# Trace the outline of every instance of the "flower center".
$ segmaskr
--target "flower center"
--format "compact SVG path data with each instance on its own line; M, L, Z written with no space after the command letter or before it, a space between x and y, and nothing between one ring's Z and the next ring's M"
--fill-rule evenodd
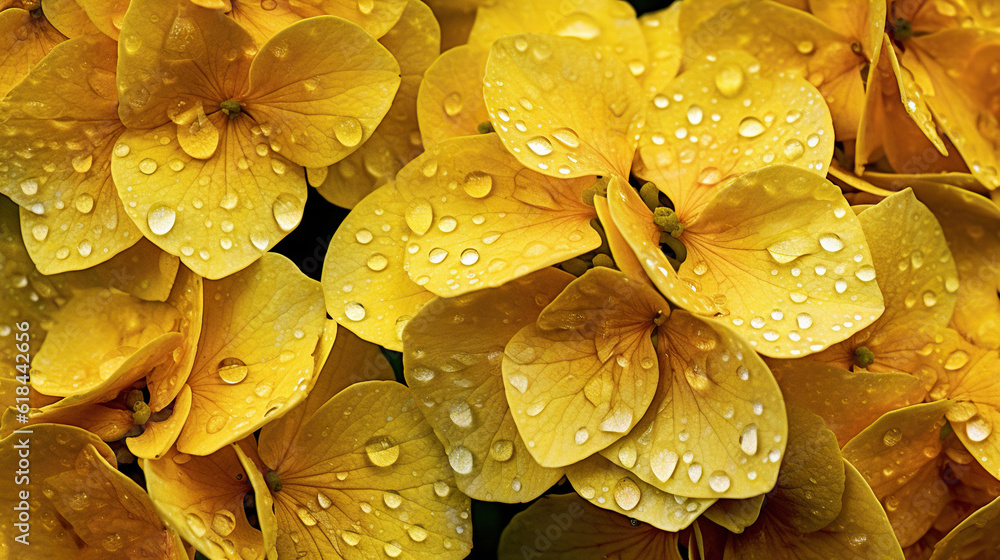
M240 103L234 100L227 100L220 103L220 108L224 114L228 116L232 119L239 115L242 109Z

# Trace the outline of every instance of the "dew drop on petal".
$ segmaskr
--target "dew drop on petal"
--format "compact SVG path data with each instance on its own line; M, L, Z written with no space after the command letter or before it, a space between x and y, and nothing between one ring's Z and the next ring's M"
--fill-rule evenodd
M502 439L496 441L491 445L490 454L493 459L499 462L504 462L510 459L513 453L513 441Z
M900 429L894 427L885 432L883 436L883 444L888 447L894 446L900 442L902 438L902 433Z
M731 482L729 477L724 471L716 471L709 476L709 485L712 490L719 493L725 492L729 489Z
M448 455L449 463L454 471L459 474L468 474L472 471L473 465L473 456L470 450L463 446L459 445L454 447Z
M364 319L366 314L366 310L362 304L357 302L350 302L345 307L344 311L347 318L353 321L360 321Z
M158 235L163 235L169 232L172 228L176 219L176 214L174 209L164 204L161 204L152 206L147 214L147 223L152 233Z
M629 511L636 507L641 497L641 492L637 484L630 477L625 477L618 481L614 489L613 495L616 504L625 511Z
M527 143L528 148L537 155L542 156L549 155L553 150L551 143L546 138L541 136L537 136L528 140Z
M224 382L228 384L236 384L241 382L248 376L248 367L240 358L230 357L220 361L217 366L217 373Z
M386 467L390 466L396 462L399 456L400 452L399 446L388 436L378 436L369 440L366 444L365 450L368 458L373 464L379 467Z

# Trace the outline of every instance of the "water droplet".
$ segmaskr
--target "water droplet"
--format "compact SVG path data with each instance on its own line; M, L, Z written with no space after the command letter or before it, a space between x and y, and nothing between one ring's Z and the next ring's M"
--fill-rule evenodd
M688 122L692 125L697 125L701 123L703 119L703 111L699 105L693 105L687 109L687 116Z
M273 217L281 230L287 232L292 230L298 225L302 215L302 206L298 198L293 195L286 193L279 194L272 206Z
M630 469L634 466L637 459L637 454L634 445L630 442L625 442L619 450L618 455L620 463L626 468Z
M721 493L726 491L729 489L731 482L729 477L724 471L716 471L709 476L709 486L713 491Z
M450 233L456 229L458 224L457 220L451 216L444 216L439 219L438 224L438 228L441 232L446 233Z
M692 483L696 483L701 479L703 469L701 465L697 463L692 463L688 468L688 476Z
M757 428L756 424L750 424L744 428L740 438L740 445L743 452L749 455L754 455L757 450Z
M361 244L367 244L371 242L373 238L373 234L369 230L362 228L357 231L355 235L357 241Z
M800 158L805 152L805 148L800 141L793 139L787 141L784 147L783 152L786 158L791 161L794 161Z
M353 147L358 145L361 141L363 137L364 131L362 124L356 119L352 117L342 117L337 120L334 127L334 133L337 140L346 147Z
M90 194L84 193L75 198L74 207L80 212L84 214L90 213L94 207L94 199Z
M969 354L961 350L956 350L949 355L945 362L944 367L946 370L953 371L960 369L968 363L969 359Z
M937 296L935 292L931 291L925 291L922 297L923 302L926 307L930 307L934 306L937 302Z
M746 138L754 138L762 134L765 130L763 123L755 117L746 117L738 124L738 131L740 135Z
M443 99L443 108L446 114L450 117L454 117L462 111L463 107L463 102L462 95L457 92L452 92Z
M589 431L585 428L580 428L576 433L574 437L575 441L577 445L581 445L585 443L589 438Z
M978 442L985 440L992 433L992 427L988 420L980 416L977 416L968 422L965 427L966 429L966 434L971 441Z
M396 462L399 456L400 452L399 446L388 436L377 436L367 442L365 450L370 461L375 465L381 467L386 467L390 466Z
M345 305L345 314L347 318L353 321L360 321L365 318L366 311L363 305L357 302L351 302Z
M369 15L373 11L375 3L374 0L358 0L357 6L360 12L365 15Z
M727 64L715 75L715 84L720 93L726 97L734 97L741 91L744 81L744 74L741 68L733 64Z
M799 53L804 54L808 54L814 51L814 45L811 41L805 40L806 41L801 41L797 43L796 47Z
M550 135L560 143L569 148L577 148L580 143L579 137L573 130L565 128L555 129Z
M386 506L391 509L395 509L399 507L402 503L402 499L400 495L395 492L390 491L383 494L383 500Z
M42 224L38 224L32 227L32 235L36 241L42 241L46 238L49 231L49 226Z
M813 322L812 318L809 314L805 313L800 313L797 317L797 324L800 329L806 329L812 326Z
M298 516L303 525L310 526L315 526L317 522L316 518L307 510L303 508L299 508L297 511Z
M130 153L130 148L127 144L121 143L117 143L113 150L114 155L118 157L125 157Z
M415 542L423 542L428 537L428 532L424 528L417 525L409 527L407 531L410 538Z
M221 431L229 421L229 416L224 414L218 414L211 417L207 422L206 431L210 434L214 434Z
M885 446L890 447L894 446L900 442L902 438L902 433L900 429L894 427L884 433L883 438L883 442Z
M492 176L484 172L479 171L475 171L466 175L463 188L468 195L474 198L481 198L485 197L491 192L493 185Z
M415 233L422 235L428 231L433 221L433 209L429 201L425 198L416 198L409 203L405 211L404 216L407 226Z
M641 493L639 488L635 482L629 477L625 477L618 481L614 489L613 495L616 503L622 510L629 511L636 507L641 497Z
M321 491L317 493L317 501L322 509L328 509L332 504L332 500L326 495Z
M876 275L876 271L874 267L869 265L860 267L855 273L855 276L860 280L864 282L869 282L875 279Z
M248 368L244 362L238 358L230 357L220 361L217 366L217 373L224 382L228 384L236 384L241 382L248 376Z
M544 137L539 136L528 140L527 143L528 148L537 155L542 156L549 155L553 150L551 143Z
M495 460L500 462L504 462L510 459L512 455L514 447L512 441L502 439L494 442L491 447L490 450L491 457Z
M205 535L207 528L202 519L197 514L191 513L185 514L185 521L193 533L199 538Z
M367 259L367 265L370 270L375 271L381 271L385 269L388 264L388 260L385 256L380 253L374 253Z
M513 374L509 376L509 381L510 385L517 389L522 395L527 389L528 382L526 376L517 374Z
M819 242L822 248L827 251L832 252L840 251L844 247L844 243L836 234L828 233L829 234L824 234L819 237Z
M439 248L434 248L429 252L428 257L429 262L433 264L440 264L447 257L448 253L445 249Z
M140 162L138 166L140 171L144 174L149 175L153 174L157 170L158 166L154 160L150 158L145 158Z
M341 537L344 541L344 542L350 546L357 546L360 541L360 535L356 533L348 531L344 531L341 535Z
M225 537L232 533L236 526L236 519L234 514L228 510L222 509L214 514L212 524L212 529L221 536Z
M473 465L473 456L471 452L468 448L459 445L454 447L448 455L449 463L454 471L459 474L468 474L472 471Z
M164 204L160 204L152 206L147 215L147 223L152 233L158 235L163 235L169 232L175 223L176 215L174 209Z
M476 263L479 259L479 254L477 250L473 249L467 249L462 252L460 259L463 265L471 266Z
M446 482L441 481L434 483L434 491L437 496L443 498L448 496L451 490L451 488Z
M471 408L464 400L453 408L450 413L450 418L455 425L459 427L466 428L472 425L473 417Z
M676 467L679 457L675 452L667 450L661 450L650 457L650 467L654 475L663 483L671 477Z

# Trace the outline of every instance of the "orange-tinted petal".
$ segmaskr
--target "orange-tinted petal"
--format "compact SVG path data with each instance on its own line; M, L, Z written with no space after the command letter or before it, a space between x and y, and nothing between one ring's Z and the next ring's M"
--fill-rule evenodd
M724 303L730 312L725 318L760 353L773 357L801 356L816 352L855 333L876 320L884 308L863 229L838 188L815 174L789 166L774 166L740 176L720 188L695 222L686 227L680 239L687 246L688 255L677 274L700 292Z
M278 556L336 557L355 560L398 555L405 551L416 557L464 558L471 547L471 524L468 520L469 499L455 489L446 454L404 385L389 381L370 381L352 385L327 402L300 428L285 455L276 455L270 443L261 438L261 458L281 478L282 490L274 495L279 530Z
M90 19L80 2L76 0L46 0L44 8L44 18L48 20L51 25L64 35L71 38L89 34L96 34L100 32Z
M111 166L118 192L132 221L151 240L166 251L177 256L194 272L207 278L217 279L247 267L300 223L307 193L303 169L270 150L266 140L247 116L229 119L219 111L209 119L222 129L218 148L209 160L191 158L175 140L177 125L170 123L154 130L128 129L113 149Z
M534 34L503 37L494 43L486 69L484 94L491 122L507 148L527 167L555 177L573 177L614 174L628 178L642 116L642 96L638 83L624 63L577 39Z
M108 36L117 41L125 13L130 4L130 0L76 0L84 9L95 27Z
M763 494L755 497L737 500L723 499L716 502L705 512L704 516L713 522L724 527L733 533L741 533L748 527L754 524L759 517L765 497Z
M583 203L582 192L594 182L594 177L583 177L571 180L555 179L523 167L520 162L504 150L497 135L489 135L449 140L434 146L400 172L397 185L407 204L404 217L411 234L407 249L407 271L415 282L438 295L449 297L482 288L498 286L510 280L576 256L601 245L600 235L588 224L596 215L593 207Z
M672 495L642 481L627 471L598 456L593 456L567 467L567 476L577 493L595 506L631 517L665 531L678 531L687 527L713 503L716 499L701 499Z
M726 179L773 164L793 165L825 177L833 152L834 138L829 110L818 91L802 79L762 75L758 60L742 51L724 51L715 55L688 62L683 73L656 94L646 105L647 122L639 142L639 160L634 173L654 184L671 199L680 220L687 224L694 220L714 193L715 187Z
M946 283L946 291L957 289L957 300L951 324L973 342L987 348L1000 347L1000 299L997 294L1000 289L1000 235L1000 211L994 203L987 198L950 186L914 181L914 191L919 199L930 208L938 220L957 266L958 282Z
M389 184L377 190L359 203L337 229L326 252L322 280L327 310L336 321L362 338L394 350L402 350L402 332L407 321L434 295L409 279L404 263L406 256L404 249L410 234L405 221L406 203L394 184Z
M523 560L527 558L544 558L554 560L569 560L612 557L622 560L681 560L677 533L665 532L647 524L633 525L628 517L591 505L575 494L545 496L514 517L501 536L498 554L500 560Z
M35 17L28 11L18 8L0 11L0 97L4 96L29 73L32 67L36 64L56 45L66 39L43 17Z
M1000 143L1000 123L995 115L994 99L997 93L994 68L1000 70L1000 32L993 30L969 29L952 29L910 39L903 57L903 65L910 68L919 64L933 84L920 84L925 93L927 102L941 127L948 135L976 178L991 190L999 186L997 147Z
M0 150L7 154L8 168L2 190L22 207L21 226L27 248L41 271L46 274L87 268L105 261L134 244L142 237L139 231L127 218L111 178L110 163L112 145L124 129L118 118L115 82L116 44L102 35L95 34L66 41L56 46L6 98L4 104L8 116L2 127L4 138L0 143Z
M525 502L535 499L562 478L562 470L541 467L532 456L518 432L507 403L501 369L504 345L525 326L534 323L542 309L552 301L573 278L569 274L553 268L547 268L528 276L513 280L499 287L453 298L432 300L409 323L404 332L404 370L407 382L425 417L446 447L459 489L472 498L506 502Z
M658 376L656 352L650 339L656 317L670 312L667 303L649 286L610 269L600 267L591 270L568 286L539 316L537 323L526 326L507 343L502 368L507 399L520 435L527 442L528 450L541 465L551 467L564 466L582 459L606 447L629 432L647 410L656 389Z
M987 557L1000 548L1000 531L998 531L998 512L1000 512L1000 499L996 499L966 518L935 545L930 560L970 560Z
M844 457L857 467L876 495L886 506L889 519L902 546L910 546L926 532L949 499L948 491L940 486L938 457L942 450L941 429L946 423L945 414L952 405L951 401L943 400L931 403L919 404L887 413L844 446Z
M874 60L883 42L887 3L883 0L809 0L809 11L833 29L859 42L862 53L868 60Z
M483 87L482 79L485 74L489 50L466 45L462 45L444 52L428 67L420 86L417 98L417 115L421 137L425 149L429 149L439 142L450 138L477 134L478 125L490 119L482 93Z
M839 445L842 446L885 413L922 401L928 392L921 379L907 373L853 372L808 358L796 360L769 360L768 364L779 384L786 402L794 404L822 417L828 427L837 437Z
M225 12L250 32L257 42L261 44L284 29L302 19L324 15L332 15L349 21L359 26L376 38L381 37L396 23L407 4L407 0L373 0L369 2L359 3L354 0L323 0L303 2L280 0L257 3L252 2L231 4L230 0L218 0L219 6L208 6Z
M245 469L236 454L235 445L224 447L209 456L195 457L180 453L173 448L161 459L141 461L150 496L164 521L201 552L209 557L263 559L273 541L266 547L261 531L251 526L244 510L244 495L253 491Z
M657 330L659 373L659 384L648 411L628 434L602 451L604 456L654 486L672 494L704 498L747 498L767 492L774 486L787 438L788 425L780 390L767 367L746 342L725 326L714 324L683 311L674 311Z
M167 301L180 313L179 331L183 337L180 347L155 368L146 375L147 389L150 395L148 403L153 412L159 411L170 403L184 387L193 366L201 334L204 309L203 279L184 267L178 271L175 284Z
M78 428L47 424L34 427L31 435L15 434L0 442L0 463L12 473L18 470L19 450L15 445L27 438L33 451L45 448L45 453L32 454L30 473L20 488L31 495L26 500L30 508L30 535L24 538L31 543L18 552L17 557L28 560L56 558L80 558L86 560L104 558L110 553L131 559L151 560L155 559L178 560L185 557L181 542L174 532L164 527L146 493L130 479L113 468L115 459L111 449L95 436ZM12 537L28 530L15 530L16 516L0 522L4 534ZM12 491L4 495L3 507L10 512L22 498ZM5 543L5 555L23 544Z
M602 227L616 267L630 277L642 281L650 281L631 248L612 217L607 198L600 196L595 196L593 200L595 209Z
M106 442L119 441L134 426L133 411L100 404L81 404L81 405L59 408L46 407L42 409L34 408L29 412L27 424L23 424L17 420L13 407L5 410L2 419L2 437L9 436L13 430L24 428L31 425L44 423L76 426L90 432ZM33 406L43 406L48 403L48 398L33 398ZM4 402L13 403L13 398Z
M330 167L325 179L316 183L310 173L310 181L326 199L340 206L351 208L377 187L394 178L399 170L422 151L417 119L417 97L424 73L440 53L440 30L429 7L417 0L408 2L398 23L378 41L395 57L401 68L401 83L388 113L369 138L357 151Z
M198 355L188 380L193 396L191 413L177 444L179 451L199 455L208 454L251 433L267 422L282 415L305 398L310 379L316 373L312 353L320 338L324 324L322 293L318 282L308 279L285 257L268 252L261 260L245 270L219 281L206 282L204 288L206 307Z

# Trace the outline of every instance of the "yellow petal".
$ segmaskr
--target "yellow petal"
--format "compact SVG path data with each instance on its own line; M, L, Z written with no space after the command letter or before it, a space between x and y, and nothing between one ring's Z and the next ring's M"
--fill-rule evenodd
M914 191L919 199L931 209L937 217L957 266L958 282L946 282L946 292L957 291L957 299L952 324L973 342L987 348L1000 347L1000 300L997 295L1000 284L1000 238L995 233L1000 230L1000 211L994 203L984 197L950 186L914 181Z
M177 256L195 273L210 279L217 279L243 269L279 241L300 223L307 193L303 169L271 151L248 117L229 119L219 111L210 118L221 130L219 148L210 159L202 160L190 157L175 140L177 126L171 123L153 130L128 129L114 147L111 166L118 192L132 221L151 240L167 252Z
M494 43L486 69L484 94L491 122L506 146L525 166L555 177L573 177L616 174L628 178L642 116L642 97L638 83L624 63L577 39L533 34L504 37Z
M850 140L856 137L864 101L864 90L859 69L870 61L861 47L855 53L851 44L859 39L841 34L847 30L833 29L811 14L772 2L754 2L732 7L703 23L688 36L685 54L717 53L722 50L740 48L759 58L763 66L762 71L765 75L783 74L793 78L805 78L821 92L829 104L838 140ZM883 20L869 16L872 24ZM881 45L875 40L872 47Z
M279 145L283 155L299 165L314 167L331 165L356 150L359 145L369 138L388 110L400 82L400 68L390 52L362 29L344 20L331 16L320 16L295 23L271 38L253 60L250 70L250 88L244 108L262 128L270 127L272 132L267 135L271 143Z
M147 388L150 395L148 403L153 412L159 411L170 403L184 387L193 366L201 333L204 312L203 289L203 279L184 267L179 269L176 282L167 301L179 312L181 317L178 330L184 338L178 348L160 364L146 375Z
M96 34L100 32L92 22L81 4L76 0L47 0L44 9L44 18L65 36L70 37L76 37L87 34Z
M886 20L886 2L879 0L853 1L847 0L819 1L811 0L809 4L810 11L831 28L859 42L862 53L868 60L876 60L878 52L883 43L884 32L883 28Z
M865 481L854 467L844 459L842 464L846 473L843 488L843 504L840 515L829 524L821 529L804 535L800 535L781 526L780 522L766 518L748 529L744 534L731 538L726 545L726 558L744 558L752 560L763 560L777 557L809 559L820 558L866 559L875 557L897 560L902 560L904 556L880 505Z
M669 313L669 306L651 287L610 269L596 267L572 283L540 315L536 324L526 326L507 343L503 360L503 375L507 399L520 435L528 443L528 450L541 465L549 467L566 466L603 449L629 432L647 410L656 388L658 375L656 353L650 338L657 316Z
M903 58L903 66L921 65L933 84L933 91L926 91L926 100L941 127L948 135L976 178L991 190L999 186L997 147L1000 140L1000 124L995 116L992 101L996 89L991 69L997 67L1000 33L993 30L967 29L951 29L911 39Z
M641 28L649 53L649 62L647 70L641 76L642 88L649 98L663 90L678 74L683 58L683 39L679 27L679 19L684 3L673 3L668 8L654 12L649 12L639 17Z
M680 279L660 247L659 240L661 230L655 225L653 213L647 207L633 188L621 180L613 177L608 185L608 203L611 217L615 225L632 250L648 276L660 292L673 302L685 309L703 315L714 315L723 311L710 297L695 290L694 285Z
M996 499L966 518L935 545L930 560L969 560L985 557L995 552L1000 545L997 528L1000 499Z
M931 403L919 404L887 413L845 445L843 452L845 458L858 468L876 495L886 506L889 519L902 546L909 546L918 540L931 525L949 498L947 491L941 492L939 485L939 455L942 449L941 428L946 424L945 414L952 405L952 401L942 400Z
M130 452L137 457L151 459L161 459L171 448L177 439L189 415L191 406L191 391L189 386L184 385L175 400L170 417L162 421L150 421L145 424L143 433L137 436L128 438L126 443Z
M378 346L365 341L330 320L326 325L334 329L327 332L320 344L324 345L330 339L329 332L337 333L335 342L323 362L317 364L318 374L305 400L282 417L280 422L269 422L261 431L262 451L273 456L282 456L289 453L289 447L300 428L328 401L348 386L362 381L377 380L394 380L395 376L391 366Z
M688 225L680 239L687 246L688 256L677 273L700 292L725 303L730 313L724 318L760 353L773 357L801 356L816 352L857 332L877 319L884 307L864 232L838 187L815 174L788 166L773 166L738 177L720 188L695 222Z
M237 455L233 444L205 457L187 455L171 449L163 458L141 462L150 496L163 520L203 554L217 558L234 558L245 557L262 559L267 551L261 531L251 526L244 510L244 495L253 490L246 472Z
M495 134L446 141L432 147L400 172L398 188L407 204L405 211L406 224L413 233L407 245L408 273L415 282L438 295L448 297L483 288L496 286L596 248L601 244L600 235L588 224L596 215L593 207L583 203L582 192L594 183L594 177L565 180L555 179L524 168L519 161L505 151Z
M112 145L124 129L118 118L115 84L116 43L101 35L93 35L65 41L54 48L5 99L8 118L2 127L5 138L0 144L0 149L9 155L9 169L1 189L22 207L22 230L27 248L42 272L48 274L91 267L107 260L137 242L142 235L126 216L111 178L110 165Z
M704 516L713 522L724 527L733 533L741 533L748 527L754 524L759 517L765 496L763 494L755 497L738 500L723 499L716 502L705 512Z
M909 70L900 66L895 48L886 35L878 62L869 71L864 111L859 131L856 152L855 170L858 171L873 158L879 148L883 149L891 165L897 170L904 173L923 172L939 169L945 161L958 159L955 155L946 159L949 154L944 141L938 134L936 125L927 103Z
M713 503L716 499L701 499L672 495L642 481L627 471L598 456L594 456L567 467L567 476L577 493L593 505L637 519L665 531L679 531L687 527Z
M232 10L229 0L219 0L220 6L208 6L225 12L247 29L260 45L287 27L302 19L323 15L333 15L347 20L359 26L375 38L381 37L396 23L407 4L407 0L375 0L360 3L355 0L325 0L302 2L279 0L257 3L238 3L238 10Z
M49 558L105 558L109 552L128 558L160 558L174 560L185 558L181 542L173 531L164 527L145 491L113 467L115 459L111 449L94 435L73 427L46 424L33 427L31 435L15 434L0 442L0 463L12 473L17 471L19 458L17 444L27 438L32 449L47 449L45 454L32 455L30 474L20 488L30 496L25 500L30 506L30 536L25 537L30 543L17 556L31 560ZM9 512L23 499L13 492L5 494L1 503ZM20 533L11 524L17 522L15 517L5 523L5 534L13 537ZM11 543L5 547L15 550L19 543Z
M220 134L216 124L211 122L205 113L201 102L171 118L177 125L177 141L186 154L197 159L207 159L211 157L218 147Z
M188 380L193 396L191 412L177 443L178 450L195 455L205 455L241 438L281 415L304 399L309 382L315 372L312 354L320 338L324 323L322 294L319 283L305 277L292 262L280 255L267 252L261 260L245 270L219 281L206 282L204 286L206 306L198 355Z
M506 399L501 368L504 346L517 332L537 319L539 312L554 299L573 278L569 274L553 268L546 268L536 273L507 283L500 287L446 299L437 298L428 303L410 322L404 332L404 368L407 384L425 417L446 447L459 490L473 498L504 502L527 502L538 497L562 477L562 470L542 468L530 454L516 427Z
M0 96L4 96L28 74L32 67L36 64L57 44L66 39L44 17L36 18L27 10L14 8L0 11Z
M257 49L250 35L237 23L219 11L203 8L185 0L132 0L121 26L117 80L120 101L119 114L123 123L130 128L150 129L161 125L182 112L201 103L210 115L217 113L220 102L245 96L248 88L248 75L251 60Z
M652 182L671 199L679 218L685 223L693 221L712 195L716 186L726 179L773 164L792 165L825 176L833 151L834 136L829 112L818 91L802 79L761 76L760 63L753 57L740 51L724 51L710 57L691 61L680 76L659 92L646 105L647 122L639 142L640 161L635 170L636 174Z
M602 227L616 267L629 276L637 280L650 281L627 241L613 220L607 198L595 195L593 203Z
M107 393L131 384L180 344L180 335L176 332L180 318L178 312L167 303L146 302L125 294L93 288L80 291L53 315L45 341L32 358L32 383L35 389L44 394L74 397L64 402L63 406L85 399L98 399Z
M133 411L102 404L81 404L81 405L59 408L46 407L42 409L32 408L27 424L22 424L16 417L13 406L4 411L0 431L5 438L15 430L36 424L61 424L80 427L107 442L117 441L125 437L126 433L134 427ZM49 403L43 398L32 398L34 406L42 406ZM7 402L13 402L12 396Z
M434 294L410 280L404 266L406 237L410 234L405 221L406 204L393 183L380 188L359 203L337 229L327 250L322 279L327 311L339 323L365 340L396 350L402 350L401 336L406 323Z
M485 74L488 55L488 49L462 45L444 52L429 66L420 85L417 100L417 116L424 149L429 149L439 142L450 138L477 134L478 125L490 119L482 93L483 87L482 79Z
M555 560L568 560L613 557L622 560L681 560L678 544L678 534L661 531L650 525L633 526L628 518L611 511L592 506L575 494L562 495L547 495L516 515L501 535L498 555L501 560L523 560L527 558L543 558Z
M95 27L111 38L117 41L126 10L130 4L130 0L76 0L84 9Z
M837 436L838 444L842 446L885 413L922 401L927 392L920 378L906 373L853 372L816 361L812 358L792 360L769 360L768 364L780 386L786 402L802 407L823 418L827 426ZM840 398L830 398L835 395L844 395ZM844 408L850 404L849 414Z
M613 56L628 64L632 74L638 76L644 73L648 58L646 46L633 8L628 4L614 0L573 0L554 4L544 4L544 9L539 9L542 5L531 2L511 2L489 3L480 7L468 43L473 46L488 49L498 40L505 36L523 33L542 33L579 39L606 55Z
M274 455L272 445L262 437L261 458L282 480L282 490L273 495L279 529L278 556L338 557L350 560L395 556L405 551L415 557L464 558L471 547L471 524L468 520L469 499L456 490L445 453L405 386L391 381L371 381L352 385L331 399L304 423L284 455Z
M788 428L784 406L778 386L767 367L747 343L727 327L706 321L683 311L674 311L657 331L659 382L648 412L630 433L602 451L605 457L632 472L651 485L677 495L706 498L747 498L767 492L775 485L780 460L784 454Z
M417 119L417 97L424 73L440 52L440 30L429 7L416 0L409 1L400 21L379 40L395 57L401 68L401 83L388 113L366 142L354 153L330 167L325 180L314 183L310 174L310 181L326 199L340 206L352 208L365 196L395 176L398 171L422 151Z

